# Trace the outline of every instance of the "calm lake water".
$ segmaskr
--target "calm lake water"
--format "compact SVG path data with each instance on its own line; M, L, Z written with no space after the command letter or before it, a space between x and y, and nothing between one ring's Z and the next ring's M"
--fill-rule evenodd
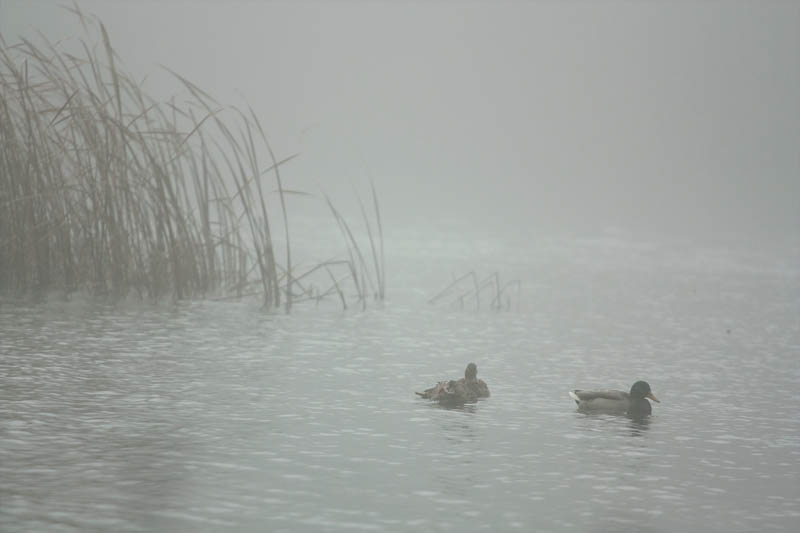
M477 239L467 244L408 236L389 255L389 301L384 305L343 312L334 305L300 307L290 316L260 312L256 302L206 302L152 307L145 304L101 305L78 301L32 304L0 299L0 529L4 531L516 531L796 531L800 523L800 282L796 252L773 255L715 247L652 244L614 239L502 243ZM426 303L452 277L472 269L522 280L522 292L503 313ZM661 402L647 422L578 413L566 393L570 388L610 387L627 389L636 379L647 379ZM493 397L459 409L443 409L413 395L440 379L460 377L469 361L475 361Z

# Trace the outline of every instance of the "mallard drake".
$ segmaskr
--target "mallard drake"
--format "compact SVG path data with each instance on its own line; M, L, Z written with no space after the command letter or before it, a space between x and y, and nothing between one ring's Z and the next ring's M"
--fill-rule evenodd
M654 395L649 384L644 381L637 381L631 388L629 393L617 390L583 390L577 389L568 392L570 396L576 403L580 411L626 414L636 417L651 415L652 409L646 397L658 403L661 403Z
M416 392L416 394L424 398L434 400L444 404L457 404L475 401L479 398L485 398L491 396L488 387L484 381L477 378L477 365L474 363L469 363L465 370L464 378L457 380L441 381L434 386L422 392Z

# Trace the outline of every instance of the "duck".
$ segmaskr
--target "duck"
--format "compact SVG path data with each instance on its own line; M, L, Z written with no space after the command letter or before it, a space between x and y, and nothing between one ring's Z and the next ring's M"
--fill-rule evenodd
M648 399L661 403L652 392L649 384L645 381L636 381L628 392L617 390L583 390L577 389L569 391L569 395L576 403L579 410L589 412L620 414L626 414L633 417L641 417L651 415L652 407Z
M463 378L457 380L441 381L432 387L422 392L414 392L420 397L437 401L441 404L458 404L477 401L480 398L487 398L491 395L487 384L482 380L477 378L477 365L471 362L467 365Z

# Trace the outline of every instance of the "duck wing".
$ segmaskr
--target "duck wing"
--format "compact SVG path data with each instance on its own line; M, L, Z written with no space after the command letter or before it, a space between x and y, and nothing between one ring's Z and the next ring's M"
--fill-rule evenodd
M479 398L486 398L490 397L490 392L486 383L482 379L478 379L475 385L475 392Z
M574 390L569 392L570 397L576 402L579 410L596 412L619 413L626 412L630 405L629 394L625 392L616 390Z
M479 396L477 391L462 379L461 380L448 382L444 392L438 398L439 404L450 405L461 404L476 401Z
M427 399L433 399L435 400L447 395L449 392L449 381L440 381L436 385L421 392L415 392L415 394Z
M589 402L595 400L629 401L629 393L618 390L583 390L578 389L570 391L570 396L577 402Z

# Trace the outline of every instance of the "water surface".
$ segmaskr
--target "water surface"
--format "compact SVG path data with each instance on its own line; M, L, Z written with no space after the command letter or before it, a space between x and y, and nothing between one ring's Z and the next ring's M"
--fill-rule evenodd
M393 259L391 301L362 311L301 307L291 316L259 312L257 302L206 302L176 305L101 305L77 301L28 304L6 298L0 305L0 529L4 531L215 531L227 528L249 531L682 531L793 531L800 522L800 405L796 393L800 379L800 287L796 270L777 260L751 264L715 254L622 243L574 241L524 249L494 262L494 249L474 243L461 250L434 242L411 268ZM508 312L428 305L424 301L458 272L482 267L522 278L524 291ZM578 413L565 392L572 387L628 388L635 379L647 379L662 402L646 422ZM412 394L441 379L459 377L468 362L474 360L493 397L459 409L443 409Z

